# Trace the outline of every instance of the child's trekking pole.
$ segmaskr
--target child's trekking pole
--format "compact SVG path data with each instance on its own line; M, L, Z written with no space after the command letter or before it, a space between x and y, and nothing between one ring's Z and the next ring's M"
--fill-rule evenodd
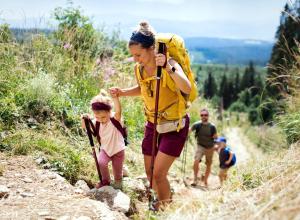
M157 124L158 112L159 95L160 91L160 82L162 70L162 68L163 67L159 66L157 68L157 74L156 91L155 104L154 123L153 131L152 150L151 165L150 182L150 186L147 193L148 194L149 206L149 210L155 210L155 208L153 206L154 199L153 184L153 177L154 165L155 153L157 146L157 137L158 137L156 129ZM159 46L158 53L160 53L165 54L166 50L166 45L163 43L159 42Z
M96 165L97 171L99 177L100 183L102 183L102 179L99 165L97 158L96 152L91 130L90 125L90 119L85 117L84 120L87 133L90 143L91 147L92 147L93 155Z

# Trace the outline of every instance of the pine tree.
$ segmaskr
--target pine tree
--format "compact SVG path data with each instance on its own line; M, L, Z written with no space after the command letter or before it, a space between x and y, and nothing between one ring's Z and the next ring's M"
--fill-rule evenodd
M204 97L207 99L211 99L215 94L216 96L217 90L217 85L215 80L213 76L211 71L209 71L208 76L209 77L205 80L204 85Z
M243 75L241 81L240 90L242 91L246 89L249 89L251 86L250 81L251 83L251 73L249 67L246 67Z
M264 97L265 101L263 104L264 108L262 113L264 121L269 121L273 119L273 115L280 110L280 108L277 102L285 97L283 93L289 93L289 89L287 85L288 78L283 77L283 71L288 71L291 67L294 60L294 56L292 55L297 49L297 43L295 42L300 42L300 0L296 0L293 6L285 5L284 10L281 14L280 20L280 24L278 28L275 36L277 40L273 47L268 69L267 71L266 96Z
M291 7L287 4L285 5L284 10L281 15L280 24L276 33L276 37L277 41L273 48L269 64L268 73L268 78L274 79L272 84L277 86L268 85L267 88L271 95L277 96L279 93L281 91L289 93L288 89L286 85L287 79L280 77L280 79L276 80L277 76L282 73L282 69L289 70L291 66L294 61L293 52L297 50L297 46L296 42L300 42L300 0L296 0L293 6Z
M234 90L233 97L233 101L236 101L238 99L238 95L240 91L240 77L239 70L240 69L236 68L234 83Z
M219 91L219 96L222 98L223 102L224 109L226 109L230 106L231 102L231 94L229 88L229 86L226 75L224 74L222 77L220 84Z

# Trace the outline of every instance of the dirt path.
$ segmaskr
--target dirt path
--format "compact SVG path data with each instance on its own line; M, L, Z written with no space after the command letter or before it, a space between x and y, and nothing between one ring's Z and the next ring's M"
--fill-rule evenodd
M77 219L127 219L125 216L120 214L119 212L111 211L106 204L95 200L89 199L82 190L73 186L67 182L64 178L53 172L39 168L31 157L27 156L19 156L9 157L0 153L0 165L5 168L3 174L0 178L0 187L3 191L4 187L8 190L7 194L0 199L0 220L17 219L62 219L66 220Z
M192 200L198 201L201 197L201 200L208 198L214 195L224 193L219 186L219 181L216 170L211 174L209 178L209 184L206 188L203 183L200 181L198 186L194 187L189 186L193 180L192 170L189 170L190 174L185 178L185 183L178 181L171 181L176 193L174 200L179 200L183 201L187 198L189 198L188 202ZM227 139L227 143L236 154L237 160L238 161L237 166L240 164L245 163L250 159L251 159L253 155L258 153L258 151L255 147L243 134L239 128L235 127L226 130L225 135ZM213 160L217 160L217 155L215 155Z
M227 143L235 153L239 163L244 163L251 158L251 152L249 152L249 148L252 146L249 147L245 142L245 136L244 138L241 132L238 128L234 127L226 130L225 133L227 139Z

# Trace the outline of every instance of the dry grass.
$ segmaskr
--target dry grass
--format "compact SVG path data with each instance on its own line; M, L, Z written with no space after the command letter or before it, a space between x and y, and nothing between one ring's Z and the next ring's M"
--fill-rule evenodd
M0 176L4 176L3 175L5 169L3 165L0 165Z
M264 156L262 161L252 161L231 171L231 178L222 189L218 189L207 191L187 191L186 195L182 195L182 199L175 201L165 212L158 215L156 219L230 219L233 217L237 219L291 219L299 217L300 213L300 183L300 144L291 146L288 150L282 150L282 152L277 152ZM248 181L245 181L245 174L249 174Z

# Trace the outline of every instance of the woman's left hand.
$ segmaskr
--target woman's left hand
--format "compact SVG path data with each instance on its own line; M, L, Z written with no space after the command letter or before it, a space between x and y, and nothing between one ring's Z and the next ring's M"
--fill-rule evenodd
M164 66L166 62L166 56L163 54L159 53L155 55L156 62L156 66Z

